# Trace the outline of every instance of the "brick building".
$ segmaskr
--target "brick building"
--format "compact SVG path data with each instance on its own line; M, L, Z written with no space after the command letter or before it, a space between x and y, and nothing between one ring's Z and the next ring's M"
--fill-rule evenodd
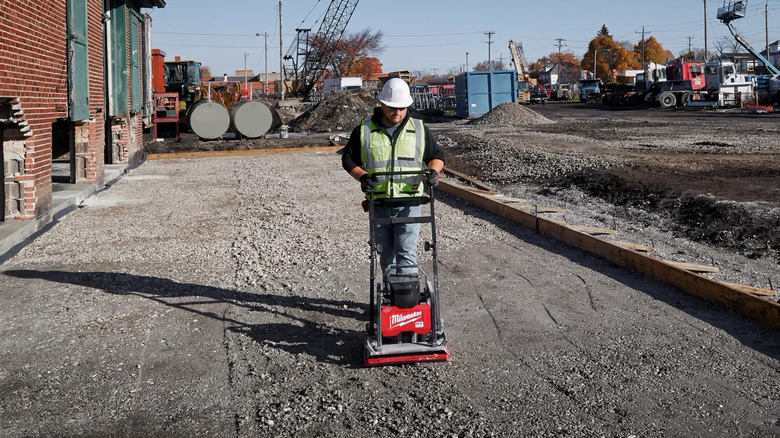
M0 159L3 163L3 183L0 187L0 199L4 209L0 219L35 219L51 209L53 168L64 167L69 183L102 183L105 163L133 163L141 159L143 148L142 129L151 112L149 75L145 73L150 67L149 33L152 20L141 12L141 8L165 7L165 0L42 0L34 1L0 0L0 89Z

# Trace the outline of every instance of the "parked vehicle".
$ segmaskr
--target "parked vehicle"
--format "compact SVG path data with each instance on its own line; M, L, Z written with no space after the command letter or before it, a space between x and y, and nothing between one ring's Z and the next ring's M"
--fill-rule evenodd
M573 98L573 94L569 84L562 84L558 83L551 86L550 91L550 100L570 100Z
M649 105L664 108L671 108L683 106L711 106L715 107L738 106L753 99L754 83L746 75L737 73L737 66L732 61L718 61L706 63L699 61L687 61L663 64L645 63L644 71L636 75L635 84L607 84L602 87L602 100L604 104L624 106Z
M594 103L597 99L601 99L601 95L602 79L580 79L578 82L580 87L579 96L580 101L586 103Z
M549 97L548 90L542 85L535 85L530 88L530 103L534 104L538 103L545 104Z

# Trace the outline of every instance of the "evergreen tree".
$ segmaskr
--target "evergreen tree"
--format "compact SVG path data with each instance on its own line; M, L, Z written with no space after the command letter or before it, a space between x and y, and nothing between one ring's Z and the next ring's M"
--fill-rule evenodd
M598 31L597 36L611 36L609 33L608 29L605 24L603 24L601 29Z

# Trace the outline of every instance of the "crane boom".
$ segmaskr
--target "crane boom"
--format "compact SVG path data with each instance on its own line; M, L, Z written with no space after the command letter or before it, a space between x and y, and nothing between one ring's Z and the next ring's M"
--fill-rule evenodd
M519 49L516 44L513 40L509 40L509 49L512 56L512 61L518 74L518 78L522 80L525 78L526 74L524 70L522 55L522 44Z
M358 0L331 0L330 4L321 23L320 27L316 34L310 38L306 35L306 49L297 51L299 56L304 56L303 63L298 63L301 73L297 75L298 83L293 85L298 95L306 98L322 76L326 67L331 61L337 45L344 33L348 23L358 3Z

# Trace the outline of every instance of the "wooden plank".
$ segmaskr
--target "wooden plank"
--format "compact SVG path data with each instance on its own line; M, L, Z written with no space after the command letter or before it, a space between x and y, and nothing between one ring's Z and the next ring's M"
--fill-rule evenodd
M741 290L745 292L763 296L775 296L777 292L773 290L760 288L746 285L738 284L734 283L722 282L722 283L734 288Z
M589 234L593 235L604 234L613 234L618 232L618 230L595 227L584 226L570 225L566 225L570 228Z
M516 203L520 203L527 204L529 200L522 198L518 198L503 196L496 196L496 199L507 204Z
M479 190L489 194L493 194L497 191L492 187L476 179L457 171L455 171L445 167L443 170L443 173L452 175L473 185Z
M655 251L655 247L647 245L639 244L630 242L611 240L606 241L624 248L632 249L636 251L647 252Z
M770 327L780 330L780 304L771 301L681 268L657 258L617 245L557 223L543 217L528 213L499 202L492 196L483 195L458 184L442 181L438 188L442 191L498 215L514 221L576 247L600 256L621 266L631 268L692 294L728 307L745 316L756 320Z
M669 263L680 268L688 271L697 272L702 272L715 273L719 272L719 268L715 266L707 265L701 265L688 263L668 261L666 262Z
M521 209L525 211L529 211L535 213L555 213L564 212L568 211L564 208L554 207L541 206L531 205L514 205L508 204L515 208Z

